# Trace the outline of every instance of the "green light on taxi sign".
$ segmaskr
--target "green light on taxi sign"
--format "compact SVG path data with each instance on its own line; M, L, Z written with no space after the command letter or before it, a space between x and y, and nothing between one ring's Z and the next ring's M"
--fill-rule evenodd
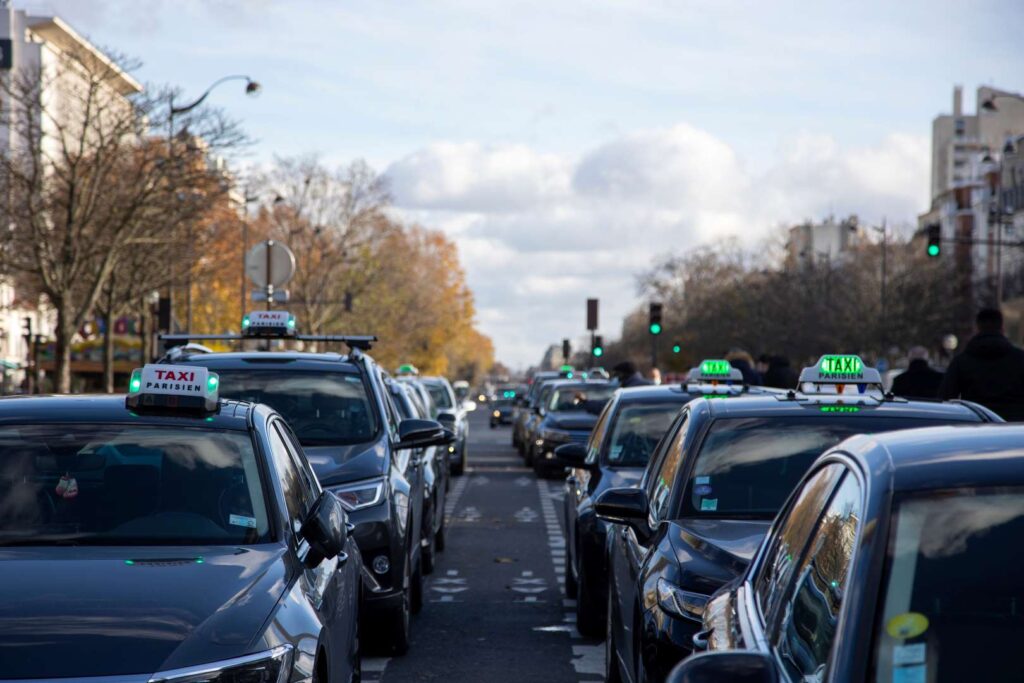
M858 356L852 355L826 355L821 358L819 365L819 369L822 379L848 379L853 380L863 378L864 372L864 367L863 362Z
M823 405L819 407L820 412L827 413L857 413L861 410L859 406L849 405Z
M706 360L701 363L700 371L702 375L713 375L729 377L732 369L731 364L726 360Z
M572 365L563 365L559 368L561 372L570 372L574 369Z
M141 389L142 381L141 376L142 372L141 369L135 369L132 373L129 384L129 393L138 393Z

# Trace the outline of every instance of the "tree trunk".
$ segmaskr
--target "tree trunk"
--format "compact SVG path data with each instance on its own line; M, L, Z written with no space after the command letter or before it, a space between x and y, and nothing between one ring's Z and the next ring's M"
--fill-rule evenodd
M71 393L71 343L75 331L71 322L70 313L66 304L62 302L57 305L57 323L55 331L55 374L53 382L53 389L55 393Z
M114 356L114 317L111 311L105 315L105 326L103 340L103 357L104 391L107 393L114 393L115 389Z

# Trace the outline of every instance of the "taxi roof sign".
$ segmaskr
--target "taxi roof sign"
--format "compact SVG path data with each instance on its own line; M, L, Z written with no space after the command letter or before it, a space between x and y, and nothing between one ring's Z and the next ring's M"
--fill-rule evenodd
M242 320L242 334L251 337L270 336L294 336L296 331L296 323L295 316L286 311L254 311L245 315Z
M412 364L403 364L398 367L397 372L398 375L418 375L419 373L418 369Z
M881 376L877 369L867 366L859 356L846 354L822 355L817 364L803 369L799 378L800 392L804 394L831 394L850 397L865 396L877 398L883 395Z
M216 412L219 396L219 375L202 366L188 366L157 364L148 364L143 367L133 370L129 383L129 389L126 399L126 407L135 410L149 408L202 412Z
M720 397L732 396L744 393L746 388L742 373L739 369L732 367L728 360L708 359L701 362L699 366L692 368L688 376L685 388L688 393Z

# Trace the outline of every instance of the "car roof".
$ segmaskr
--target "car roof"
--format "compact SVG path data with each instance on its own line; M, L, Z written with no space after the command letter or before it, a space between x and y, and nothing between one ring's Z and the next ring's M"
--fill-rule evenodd
M199 365L213 369L236 369L260 367L275 368L285 367L300 370L311 370L358 373L359 369L349 356L331 352L316 353L295 351L246 351L244 352L221 352L196 354L173 360L174 364Z
M610 381L602 379L560 379L549 383L549 386L554 388L573 387L600 386L610 386Z
M1010 424L988 424L984 425L954 425L917 428L886 433L851 437L832 450L847 453L861 461L864 471L872 476L890 478L892 489L897 492L911 492L937 489L1024 485L1024 425Z
M165 412L134 412L126 407L124 395L96 395L6 396L0 399L0 425L35 423L93 423L97 424L138 423L237 430L249 430L249 417L262 407L249 403L220 398L218 412L210 414L177 414Z
M688 401L692 398L700 395L691 396L682 385L674 384L670 385L644 385L619 389L619 403L627 402L642 401L671 398L677 398L684 402Z
M788 398L783 394L738 395L727 399L708 400L710 412L714 417L763 417L789 415L832 415L819 410L821 404L812 400L802 401ZM944 402L895 399L861 407L860 412L844 414L844 419L848 418L852 420L872 416L911 417L970 422L983 422L981 415L967 404L962 402Z

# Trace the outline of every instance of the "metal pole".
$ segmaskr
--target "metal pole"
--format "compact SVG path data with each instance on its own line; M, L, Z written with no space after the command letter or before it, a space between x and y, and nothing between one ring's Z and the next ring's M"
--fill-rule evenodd
M1003 287L1001 261L1001 256L1003 236L1003 229L1004 225L1003 220L1002 210L1000 209L997 222L998 230L998 238L996 254L996 307L1001 310L1003 298Z
M190 334L192 330L193 312L193 272L194 268L193 225L190 220L188 229L189 239L189 267L186 276L186 284L187 288L186 297L186 333Z
M657 366L658 342L659 335L651 335L651 364L652 372Z
M168 296L170 311L170 318L167 332L174 333L174 301L176 273L175 260L170 258L170 278L168 286ZM167 167L171 170L174 160L174 128L173 124L174 114L174 98L173 93L170 96L170 107L168 119L168 160ZM169 174L173 173L172 169Z
M881 302L881 321L882 332L881 337L882 347L881 351L883 356L886 354L887 310L887 225L886 220L884 217L881 230L882 235L881 252L881 285L880 290Z
M274 288L272 274L272 248L275 244L273 240L268 240L266 243L266 275L267 279L266 292L267 299L266 304L266 310L272 310L272 299Z

